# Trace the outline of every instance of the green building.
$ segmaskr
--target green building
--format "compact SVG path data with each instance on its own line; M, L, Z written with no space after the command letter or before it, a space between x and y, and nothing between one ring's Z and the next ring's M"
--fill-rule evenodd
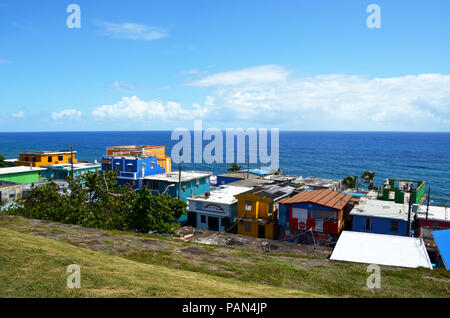
M43 168L40 168L21 166L16 166L14 167L0 168L0 181L5 181L17 183L31 183L39 181L42 173L47 169Z
M400 179L394 179L388 178L383 185L378 191L378 200L393 201L397 203L409 203L409 197L411 192L411 200L413 204L417 204L422 203L425 198L425 181L416 180Z

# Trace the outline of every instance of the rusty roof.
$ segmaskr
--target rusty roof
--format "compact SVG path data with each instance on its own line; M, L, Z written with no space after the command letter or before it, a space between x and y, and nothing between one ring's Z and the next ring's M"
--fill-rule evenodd
M339 210L343 208L352 198L352 196L347 194L327 189L322 189L324 190L305 191L298 194L290 198L283 199L278 203L282 204L303 203L308 202L317 204L325 206L330 208Z

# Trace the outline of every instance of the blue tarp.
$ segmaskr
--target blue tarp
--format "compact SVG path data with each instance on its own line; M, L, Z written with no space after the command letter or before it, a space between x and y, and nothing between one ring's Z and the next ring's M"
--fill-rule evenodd
M448 271L450 268L450 229L448 230L432 231L433 236L434 238L440 254L446 268Z
M364 193L353 193L343 192L346 194L356 197L360 197L364 195Z

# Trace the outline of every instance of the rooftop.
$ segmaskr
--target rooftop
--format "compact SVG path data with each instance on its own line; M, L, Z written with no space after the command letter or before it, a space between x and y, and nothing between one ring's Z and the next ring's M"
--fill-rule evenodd
M248 194L250 193L265 197L270 198L276 201L285 197L293 193L296 189L300 188L296 185L286 183L284 184L271 184L254 187L254 188L248 191L241 193L242 194Z
M236 186L249 187L254 187L266 185L271 184L275 183L274 182L273 180L269 180L261 178L249 178L247 179L242 179L238 181L233 181L235 182L228 183L228 185Z
M80 170L90 168L101 168L101 164L91 163L74 163L73 165L73 169L76 170ZM68 164L61 164L43 165L42 167L55 169L62 170L71 170L71 165L70 163Z
M304 183L306 185L310 186L314 186L328 188L333 186L338 183L340 183L340 180L328 179L316 177L306 177L308 178L303 178L300 182Z
M0 188L5 187L13 186L16 185L20 185L20 184L12 182L0 180Z
M446 221L450 221L450 207L432 206L430 204L428 214L428 219L433 220ZM417 216L417 218L424 219L426 218L427 205L420 205L418 209Z
M47 170L44 168L31 167L23 166L16 166L12 167L0 168L0 175L7 174L17 173L21 173L35 171L40 171Z
M22 152L19 154L30 155L43 155L56 154L67 153L71 153L71 151L69 150L47 150L45 151L38 151ZM72 151L72 153L76 154L76 151Z
M350 213L350 215L366 216L370 216L374 217L394 219L400 219L406 221L408 220L408 210L409 206L391 201L378 200L374 199L361 199L358 205L355 206ZM413 217L413 213L411 213L411 220Z
M237 201L234 195L251 190L251 188L247 187L241 187L235 186L223 185L211 191L209 197L205 194L198 195L193 198L189 198L189 200L195 201L210 202L227 204L231 204Z
M148 176L143 179L147 180L162 181L173 182L177 183L179 179L179 173L177 172L168 172L170 173L165 173ZM184 182L202 178L211 176L211 173L206 172L186 171L182 171L181 174L181 182Z
M330 208L339 210L343 208L353 197L350 195L327 189L322 190L304 191L290 198L285 199L279 202L282 204L301 203L309 202L329 207Z
M432 269L432 265L428 256L423 240L420 238L392 235L376 234L363 232L343 231L341 234L330 258L332 260L344 261L361 263L403 267L412 268L423 267Z

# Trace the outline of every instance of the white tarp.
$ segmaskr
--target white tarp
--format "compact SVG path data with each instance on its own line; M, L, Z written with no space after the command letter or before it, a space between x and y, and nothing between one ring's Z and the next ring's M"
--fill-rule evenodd
M414 268L419 267L424 267L432 269L432 266L424 244L422 238L368 233L363 232L343 231L340 236L331 256L332 260L344 261L362 263Z

